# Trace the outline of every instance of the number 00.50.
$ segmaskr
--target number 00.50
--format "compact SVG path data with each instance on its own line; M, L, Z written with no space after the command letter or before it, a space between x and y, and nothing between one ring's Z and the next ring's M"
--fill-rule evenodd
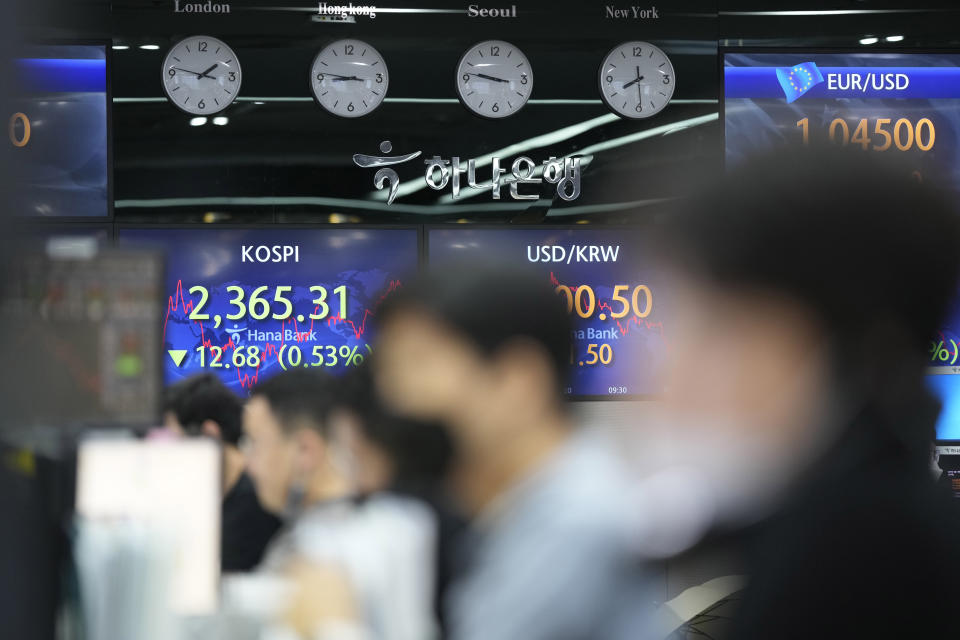
M653 302L653 295L649 287L645 285L637 285L628 299L625 294L630 290L630 285L616 285L611 298L610 317L617 319L627 316L631 311L639 318L646 318L652 312ZM566 285L560 285L556 287L556 292L565 296L569 313L576 312L579 317L586 319L592 317L598 307L596 294L590 285L582 285L573 289ZM615 305L619 305L619 309L615 309Z

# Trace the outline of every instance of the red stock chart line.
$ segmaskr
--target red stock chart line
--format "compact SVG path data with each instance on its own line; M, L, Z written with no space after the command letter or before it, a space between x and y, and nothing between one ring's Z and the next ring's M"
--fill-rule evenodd
M79 347L54 330L44 330L44 323L38 325L28 324L11 341L15 351L19 351L22 346L25 352L28 349L40 349L62 364L61 369L67 372L78 388L88 393L99 394L101 390L101 376L97 369L98 363L96 359L81 353Z
M349 327L354 335L358 339L366 333L368 320L376 315L376 311L389 295L403 286L401 280L391 280L387 287L374 303L373 308L365 308L358 323L337 314L320 321L326 323L328 328L342 324ZM268 356L276 358L279 365L279 351L286 343L285 338L278 344L268 341L264 343L263 354L255 368L253 374L241 373L240 368L235 369L240 388L248 389L256 385L259 379L260 368ZM167 327L171 314L179 312L188 318L194 307L193 300L186 301L183 289L183 281L179 278L174 294L169 297L163 325L163 341L165 341ZM292 324L295 342L302 342L313 332L315 320L311 319L308 328L301 331L295 316L281 322L280 333L284 336L286 327ZM201 343L207 349L213 347L213 340L206 338L203 321L198 320L191 321L199 327ZM218 346L224 351L235 350L237 346L232 337L223 344ZM320 307L316 304L312 315L316 315Z
M608 302L598 300L597 305L597 311L606 311L613 320L622 336L628 335L633 327L637 327L643 329L656 332L665 345L669 346L664 334L664 329L662 321L651 321L632 315L623 322L619 319L613 318L613 312L612 308ZM550 281L552 286L557 287L563 284L552 270L549 275ZM570 288L571 292L576 293L577 289L583 285L565 285Z

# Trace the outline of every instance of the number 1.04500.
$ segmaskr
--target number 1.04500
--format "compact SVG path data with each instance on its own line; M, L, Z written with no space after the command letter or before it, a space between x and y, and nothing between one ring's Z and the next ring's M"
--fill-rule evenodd
M929 118L923 118L914 123L905 117L894 121L890 118L876 118L871 129L869 120L865 118L848 123L844 118L836 118L829 124L828 133L830 142L846 146L850 144L859 145L865 150L871 149L880 152L895 148L901 151L908 151L915 147L922 151L928 151L933 148L936 137L935 126ZM803 118L797 122L797 127L801 129L803 144L807 145L810 141L809 118Z

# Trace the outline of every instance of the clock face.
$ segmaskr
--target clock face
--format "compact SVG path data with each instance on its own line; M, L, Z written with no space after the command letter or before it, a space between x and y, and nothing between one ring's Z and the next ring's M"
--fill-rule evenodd
M489 118L503 118L514 114L528 102L533 86L533 73L528 59L518 48L504 41L491 40L479 43L470 48L461 58L457 68L456 85L460 99L466 107L478 115Z
M631 41L617 46L608 54L599 70L599 87L603 99L614 112L626 118L645 118L655 115L667 106L674 92L675 78L673 66L666 54L656 46L640 41Z
M311 87L316 99L327 111L338 116L352 118L366 115L378 107L385 98L389 83L389 73L384 59L374 47L360 40L346 39L334 42L323 49L315 58L311 70Z
M191 114L204 115L213 114L221 111L231 104L238 94L241 84L241 69L234 51L219 39L206 36L193 36L176 43L167 54L162 67L163 84L170 101L181 109Z

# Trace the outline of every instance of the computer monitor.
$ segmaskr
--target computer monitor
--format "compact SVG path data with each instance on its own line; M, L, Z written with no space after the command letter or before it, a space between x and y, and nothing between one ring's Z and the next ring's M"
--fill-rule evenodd
M92 437L80 442L77 457L76 513L84 524L76 550L85 594L95 607L99 596L112 596L114 606L98 624L115 625L130 617L134 626L152 618L142 610L167 611L182 615L210 614L215 610L218 599L221 485L221 453L213 441L198 439L159 441ZM124 602L128 590L153 597L133 597Z
M73 235L61 243L50 237L45 248L35 247L6 260L0 316L0 343L9 369L2 420L8 428L73 425L107 425L144 426L158 421L161 382L157 344L161 328L157 318L161 308L162 256L156 253L97 247L95 236L84 239Z

